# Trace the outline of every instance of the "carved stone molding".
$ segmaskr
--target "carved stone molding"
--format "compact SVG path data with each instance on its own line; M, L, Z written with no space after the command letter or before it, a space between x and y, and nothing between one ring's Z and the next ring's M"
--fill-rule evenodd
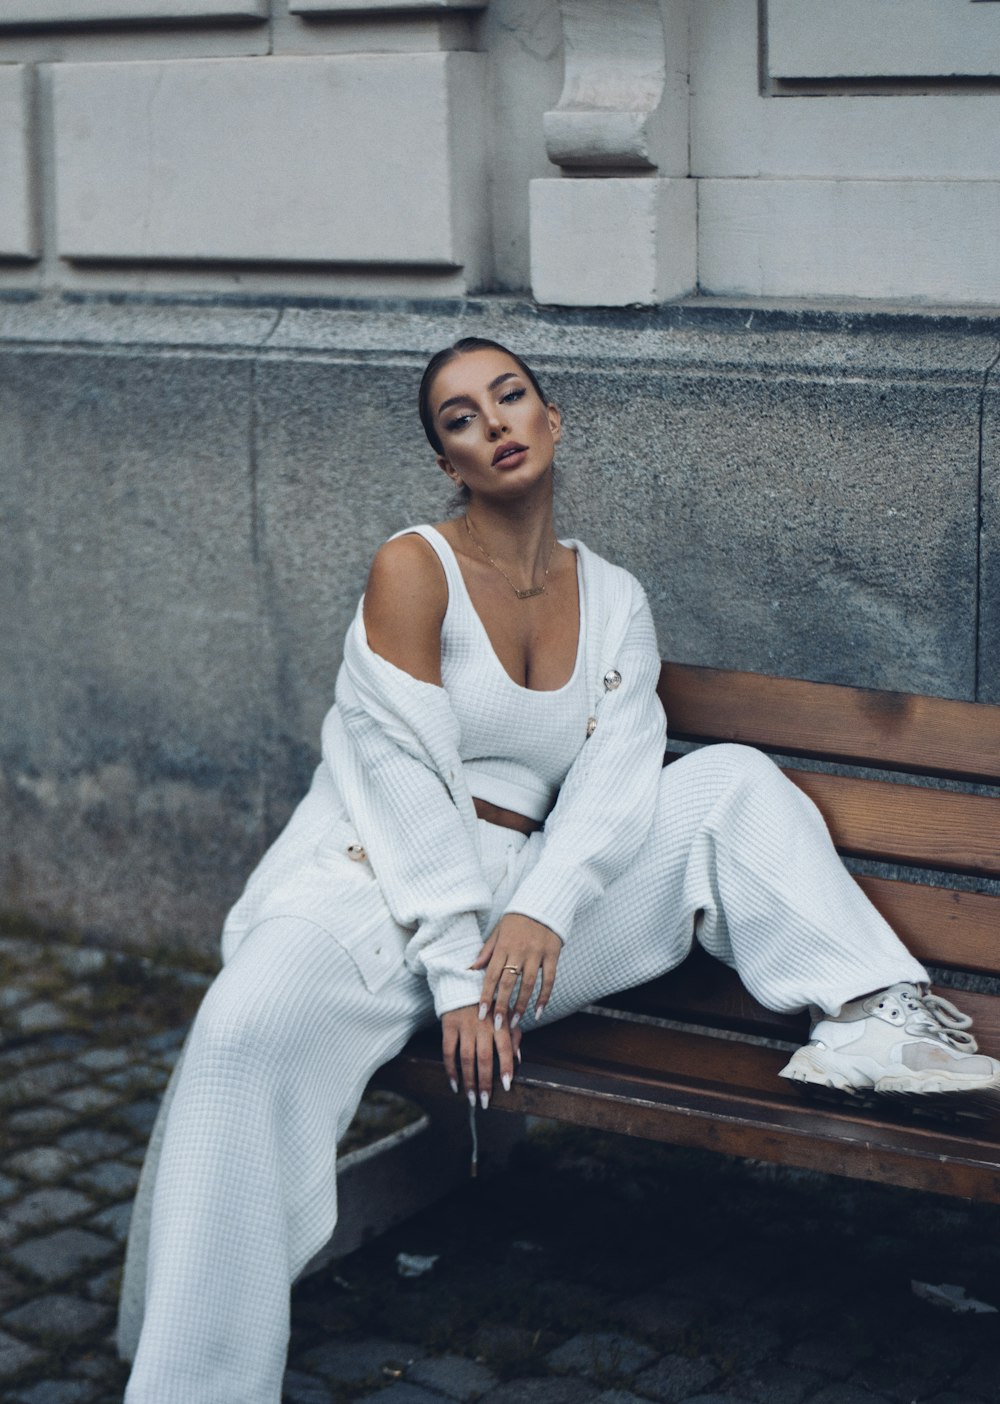
M664 25L658 0L618 0L613 5L604 0L560 0L565 56L564 87L557 107L544 115L544 133L550 161L567 169L656 171L657 165L657 111L663 98L666 76Z

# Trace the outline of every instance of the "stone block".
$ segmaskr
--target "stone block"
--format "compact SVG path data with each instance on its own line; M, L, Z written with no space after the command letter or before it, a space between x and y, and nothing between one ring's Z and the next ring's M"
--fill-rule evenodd
M980 579L981 602L978 647L978 700L1000 704L1000 376L994 366L984 398L982 428L982 481Z
M551 1369L557 1372L575 1372L589 1376L598 1376L606 1382L610 1377L626 1378L651 1365L656 1358L657 1352L635 1340L612 1332L605 1331L578 1334L548 1354L547 1360Z
M19 1341L4 1331L0 1330L0 1378L13 1375L40 1358L39 1351Z
M53 73L58 202L58 252L70 259L241 261L464 269L475 283L486 185L478 135L482 87L481 60L475 54L438 53L208 61L59 65Z
M53 925L106 930L120 912L150 940L187 938L208 945L260 847L261 761L269 743L268 643L262 623L253 543L254 493L248 436L251 420L250 365L239 357L86 355L38 361L31 353L8 359L0 373L0 513L5 523L0 544L0 592L8 602L8 626L0 639L3 690L0 724L13 765L0 766L0 812L5 833L3 901ZM21 900L28 887L44 895L39 903Z
M641 1373L635 1381L635 1387L641 1394L664 1404L675 1404L692 1396L707 1392L710 1387L719 1377L720 1371L707 1360L678 1355L666 1355L655 1365Z
M75 1336L90 1332L107 1322L109 1315L107 1307L68 1295L47 1295L38 1297L7 1313L3 1319L6 1326L29 1334Z
M1000 73L1000 17L987 5L967 5L958 10L950 0L841 0L833 7L825 0L768 0L766 15L766 49L769 74L773 76L818 78L936 76L994 76Z
M1000 301L1000 263L996 256L996 231L1000 224L1000 181L760 179L699 181L698 226L698 281L702 291L713 294L762 297L834 296L948 304L994 304Z
M306 15L342 14L361 15L371 12L382 14L405 15L411 12L422 12L442 10L484 10L490 0L289 0L288 8L291 13Z
M268 12L269 0L5 0L0 20L0 29L9 26L71 25L115 23L142 24L152 21L181 21L191 19L265 19Z
M420 1360L408 1369L407 1378L419 1385L425 1385L451 1399L464 1402L477 1400L498 1383L495 1374L480 1362L456 1355L447 1355Z
M996 180L1000 176L997 143L982 140L984 116L994 100L993 95L960 91L921 96L910 94L770 97L760 89L757 8L743 0L714 0L689 7L691 26L691 173L699 177L824 177L855 180ZM992 12L997 8L992 4L969 4L960 10ZM831 20L840 15L840 6L827 5ZM962 232L957 217L948 238Z
M404 1367L426 1353L421 1347L410 1343L370 1336L360 1341L328 1341L310 1350L303 1356L302 1361L306 1368L329 1380L354 1386L382 1378L382 1371L385 1366Z
M106 1257L115 1250L115 1245L106 1238L79 1228L60 1229L49 1235L22 1243L10 1251L9 1256L21 1267L47 1282L53 1282L77 1272L81 1269Z
M696 285L696 199L694 182L684 179L626 178L533 179L530 189L531 258L532 293L543 304L600 306L651 305L691 293Z
M9 1220L25 1228L49 1227L78 1217L95 1207L93 1201L76 1191L61 1187L35 1191L26 1195L5 1211Z
M0 258L34 258L38 251L32 168L33 126L31 108L31 74L26 64L0 65L0 190L4 191L0 205Z

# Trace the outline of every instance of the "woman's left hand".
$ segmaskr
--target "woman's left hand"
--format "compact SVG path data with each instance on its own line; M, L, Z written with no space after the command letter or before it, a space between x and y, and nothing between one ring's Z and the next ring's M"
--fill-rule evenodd
M560 937L544 924L522 914L508 913L502 917L485 943L471 969L486 969L480 1000L479 1019L485 1019L492 1009L496 1029L508 1021L514 1030L523 1017L540 971L542 980L535 1006L535 1015L540 1018L551 995L562 945ZM511 999L519 980L520 986L516 1002L511 1008Z

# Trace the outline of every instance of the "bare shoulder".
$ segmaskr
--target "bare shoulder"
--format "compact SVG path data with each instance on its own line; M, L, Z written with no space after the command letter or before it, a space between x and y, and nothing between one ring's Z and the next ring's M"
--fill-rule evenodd
M448 601L448 588L443 569L432 547L418 534L406 534L384 542L373 559L364 599L364 622L370 648L420 680L440 684L440 632Z

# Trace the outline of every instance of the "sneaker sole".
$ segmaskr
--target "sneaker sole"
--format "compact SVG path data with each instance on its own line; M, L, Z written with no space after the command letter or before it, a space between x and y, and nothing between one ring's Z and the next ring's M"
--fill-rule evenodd
M872 1091L881 1095L900 1096L936 1096L946 1094L992 1093L1000 1095L1000 1073L988 1078L979 1075L963 1075L942 1070L928 1070L920 1073L902 1069L885 1074L875 1079L846 1062L842 1064L835 1054L807 1045L798 1050L778 1075L792 1081L833 1089L850 1095Z

